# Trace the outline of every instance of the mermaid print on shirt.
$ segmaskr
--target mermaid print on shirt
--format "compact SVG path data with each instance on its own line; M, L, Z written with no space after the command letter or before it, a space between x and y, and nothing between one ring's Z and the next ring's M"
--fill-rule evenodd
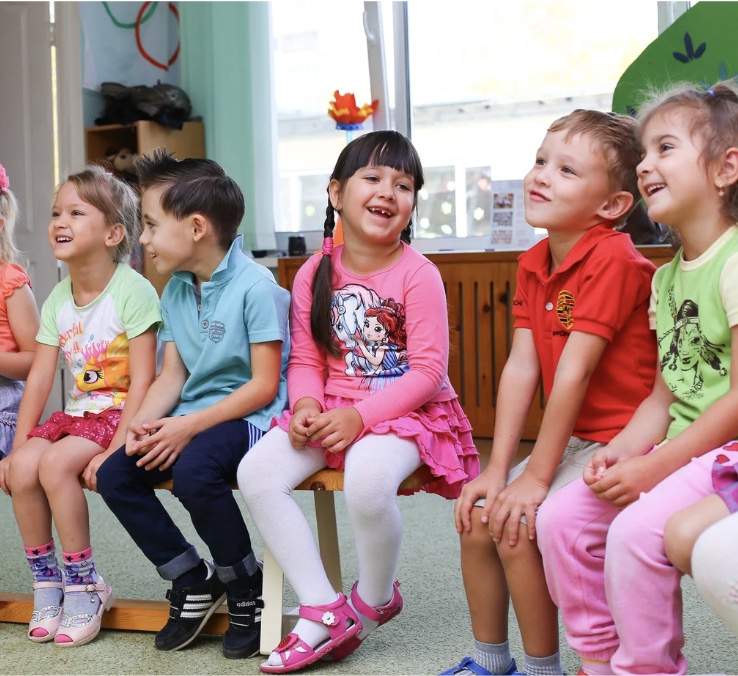
M382 300L374 291L360 285L351 284L334 291L331 311L334 334L345 349L346 375L362 377L362 387L372 392L383 389L409 370L404 306L391 299Z
M680 371L678 378L671 377L666 379L672 391L680 390L682 399L687 400L700 399L703 395L702 390L704 379L703 374L704 368L711 368L723 376L727 375L727 371L720 359L725 346L711 342L701 329L698 304L691 300L685 299L677 311L673 296L673 289L669 289L669 302L675 326L658 337L659 344L670 337L670 347L663 353L660 364L661 370Z

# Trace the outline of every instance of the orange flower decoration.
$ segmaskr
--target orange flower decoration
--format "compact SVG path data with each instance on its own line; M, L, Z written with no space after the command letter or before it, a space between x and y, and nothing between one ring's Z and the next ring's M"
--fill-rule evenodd
M334 100L330 102L328 112L329 116L336 121L338 128L344 129L348 126L358 125L357 129L363 124L368 116L373 114L378 108L379 101L375 100L370 104L364 104L361 108L357 107L354 93L347 93L342 96L337 89L334 94Z

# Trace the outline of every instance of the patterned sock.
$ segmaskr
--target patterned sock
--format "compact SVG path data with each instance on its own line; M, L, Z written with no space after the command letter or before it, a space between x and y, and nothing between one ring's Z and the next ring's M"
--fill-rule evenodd
M609 661L590 660L582 658L582 672L590 676L609 676L612 672Z
M92 584L99 582L100 578L96 571L92 554L92 548L88 547L87 549L76 553L63 553L65 586ZM95 593L91 594L83 591L65 593L64 614L70 617L78 615L95 615L100 604L99 596Z
M61 582L62 578L56 557L54 541L53 540L43 545L35 547L23 547L33 576L33 582ZM46 607L60 606L63 594L61 588L43 588L34 590L34 611L40 611Z
M485 643L475 639L475 646L472 658L474 661L492 674L505 674L510 668L513 661L508 641L496 644Z
M558 651L551 656L540 658L532 657L524 653L524 664L523 671L529 676L558 676L564 673L563 671L560 659L560 654Z

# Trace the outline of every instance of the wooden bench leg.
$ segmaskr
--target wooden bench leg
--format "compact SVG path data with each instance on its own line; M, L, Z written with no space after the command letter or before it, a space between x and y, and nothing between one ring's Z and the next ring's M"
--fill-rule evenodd
M314 494L319 546L321 556L326 573L329 580L336 591L343 592L343 587L337 529L334 494L332 491L324 491L316 490Z
M260 653L267 656L278 645L282 638L284 577L282 569L274 558L269 549L265 545L263 559L263 577L262 598L264 602L264 607L262 611L261 622Z

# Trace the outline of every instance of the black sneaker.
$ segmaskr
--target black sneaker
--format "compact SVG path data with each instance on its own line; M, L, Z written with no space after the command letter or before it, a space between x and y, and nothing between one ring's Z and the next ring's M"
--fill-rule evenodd
M264 606L262 598L262 575L259 569L258 584L246 594L237 598L227 597L229 616L229 626L223 637L223 654L226 658L235 659L249 658L259 654L261 623L261 612ZM259 567L261 569L261 561Z
M168 590L166 595L170 603L170 616L166 624L157 634L155 638L155 647L160 650L173 651L183 648L193 641L202 630L208 620L212 615L222 604L226 596L226 588L224 583L220 581L211 562L204 559L208 572L206 579L200 584L178 591Z

